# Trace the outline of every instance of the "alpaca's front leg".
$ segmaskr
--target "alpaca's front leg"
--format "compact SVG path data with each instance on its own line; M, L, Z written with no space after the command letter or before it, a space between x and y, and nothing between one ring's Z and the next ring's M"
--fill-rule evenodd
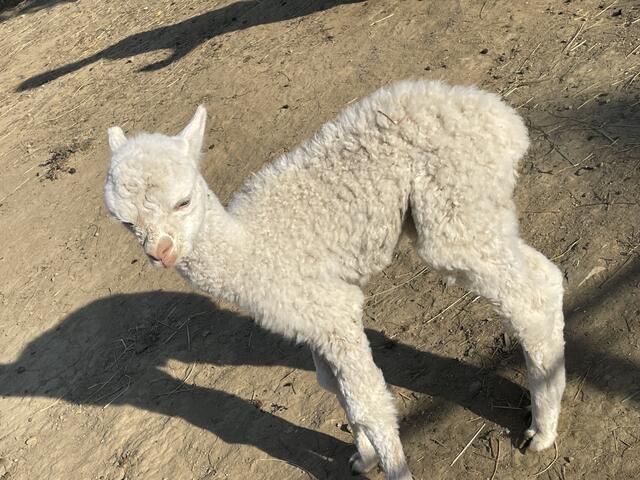
M372 444L367 437L360 425L356 424L351 424L355 444L357 449L356 453L352 455L349 461L349 465L352 473L357 474L365 473L371 470L379 463L379 459ZM347 407L343 396L339 389L338 382L326 361L317 353L312 350L313 359L316 369L316 377L319 385L323 388L335 394L345 412Z
M411 480L411 474L408 468L399 436L396 414L393 399L386 387L382 373L375 364L364 332L354 330L330 337L322 349L322 356L334 375L338 385L339 398L346 412L349 422L354 428L355 437L359 452L350 461L352 467L359 472L372 468L373 458L366 445L371 444L380 462L388 480Z

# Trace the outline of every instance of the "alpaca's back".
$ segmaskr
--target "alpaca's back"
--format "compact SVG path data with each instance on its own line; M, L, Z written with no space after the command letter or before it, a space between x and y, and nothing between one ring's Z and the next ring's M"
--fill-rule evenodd
M510 200L515 179L515 164L527 148L527 134L521 119L495 95L465 87L450 87L438 82L405 81L384 88L344 110L335 121L328 123L311 139L253 176L232 202L231 212L264 243L256 248L277 248L282 254L280 262L289 257L300 267L339 269L342 276L358 279L384 267L389 263L416 180L421 178L423 195L434 197L429 215L444 218L451 203L463 198L475 201L485 198L502 197ZM322 263L300 262L302 255ZM434 187L425 189L425 183Z

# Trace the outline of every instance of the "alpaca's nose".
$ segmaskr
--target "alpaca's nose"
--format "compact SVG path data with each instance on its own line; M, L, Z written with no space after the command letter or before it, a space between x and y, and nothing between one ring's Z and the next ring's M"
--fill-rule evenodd
M145 245L145 249L148 256L157 261L167 264L167 261L173 248L173 242L170 237L166 236L162 236L159 240L155 246Z

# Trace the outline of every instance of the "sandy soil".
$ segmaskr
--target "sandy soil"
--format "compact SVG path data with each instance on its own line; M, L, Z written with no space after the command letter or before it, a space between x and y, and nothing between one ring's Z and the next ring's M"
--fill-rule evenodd
M399 244L396 263L370 283L365 321L375 353L402 411L402 438L416 479L519 479L541 473L539 479L640 479L640 225L640 169L640 5L635 1L555 0L417 1L244 1L0 0L0 475L2 479L348 479L347 460L354 448L336 399L316 386L309 351L263 332L230 306L217 304L190 290L173 272L154 271L128 233L108 219L100 196L107 163L106 128L117 122L127 130L178 131L200 102L210 109L203 172L221 198L227 200L247 175L306 138L347 103L395 79L414 77L477 85L503 95L528 120L533 146L522 163L517 195L524 237L558 264L566 276L568 385L556 451L522 454L514 445L525 426L527 395L522 354L514 340L504 335L490 305L458 288L447 286L418 260L407 241ZM453 467L451 462L482 426L479 436ZM367 478L383 479L379 471Z

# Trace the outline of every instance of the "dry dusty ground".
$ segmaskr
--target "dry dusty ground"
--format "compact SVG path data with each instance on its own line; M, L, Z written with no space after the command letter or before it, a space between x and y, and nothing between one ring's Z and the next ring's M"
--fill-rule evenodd
M316 386L308 350L262 332L246 317L189 290L174 272L154 271L126 230L107 219L100 195L107 162L105 128L119 122L126 129L178 131L201 101L209 106L210 118L203 171L215 191L226 201L247 175L307 137L347 103L395 79L414 77L477 85L503 95L528 120L533 146L523 162L517 195L524 237L559 264L566 277L568 385L556 451L524 455L513 446L523 429L527 394L521 353L486 303L455 287L445 287L437 275L422 266L405 241L399 245L396 263L371 283L364 322L402 414L402 437L416 479L510 479L531 477L553 463L538 479L640 479L640 233L639 218L640 110L640 4L633 0L430 1L244 1L0 0L0 459L2 479L348 479L346 462L354 447L336 400ZM449 465L481 426L482 432L454 466Z

